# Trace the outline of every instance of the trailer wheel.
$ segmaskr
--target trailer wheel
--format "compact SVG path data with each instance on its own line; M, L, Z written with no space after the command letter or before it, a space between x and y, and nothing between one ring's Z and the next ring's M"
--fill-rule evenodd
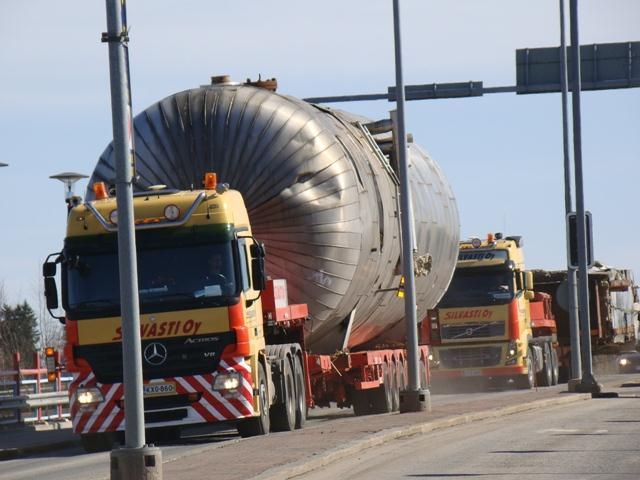
M267 396L266 373L263 365L259 362L258 367L258 385L256 386L258 391L260 407L260 414L259 416L241 420L237 425L237 429L241 437L248 437L267 434L270 429L269 404Z
M351 391L351 402L354 412L355 416L361 416L368 415L372 413L371 401L369 393L367 390L355 390L355 389Z
M392 411L399 411L400 395L400 381L399 377L401 364L391 361L389 365L390 369L391 384L392 402Z
M553 385L553 375L552 356L549 342L545 342L543 345L543 366L542 370L538 374L538 384L542 386L549 386Z
M300 430L306 421L307 413L306 394L304 372L300 355L294 355L294 372L296 396L296 415L295 428Z
M518 376L516 380L516 384L518 389L532 389L535 384L535 379L534 364L531 350L529 350L526 357L525 364L527 369L527 373L523 375Z
M419 365L420 385L421 389L425 389L425 390L429 388L427 372L427 368L425 364L426 360L422 359L419 363Z
M295 385L295 381L291 364L289 357L285 357L282 363L283 365L282 378L284 389L278 403L272 406L270 414L271 424L272 431L294 431L296 424L296 410Z
M373 413L389 413L393 410L392 373L387 363L382 363L383 375L383 384L371 392L372 397Z
M398 384L398 406L397 410L399 410L400 398L400 392L406 390L405 369L405 364L399 360L396 364L396 376Z

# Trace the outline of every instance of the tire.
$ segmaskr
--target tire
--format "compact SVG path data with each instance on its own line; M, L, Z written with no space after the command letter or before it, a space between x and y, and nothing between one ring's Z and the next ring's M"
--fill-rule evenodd
M81 444L86 453L91 453L102 452L111 450L113 445L118 441L114 433L108 432L110 433L99 433L81 434Z
M282 360L283 370L281 373L284 390L278 399L278 403L272 406L270 410L271 431L293 431L296 427L296 406L295 383L290 357L286 357Z
M370 400L370 396L368 395L368 391L364 390L352 390L351 395L351 401L355 416L361 416L368 415L372 413L372 409Z
M518 389L532 389L535 385L535 373L533 367L533 360L531 350L529 350L526 357L525 364L527 368L527 374L521 375L516 379L516 384Z
M429 388L428 378L427 373L427 367L425 363L429 360L423 359L420 360L419 365L420 387L425 390Z
M391 369L390 375L392 382L391 381L392 397L392 411L399 411L400 397L400 364L393 361L389 364Z
M306 421L307 415L306 393L304 371L301 358L299 355L295 355L294 360L294 369L296 402L296 413L295 428L298 429L302 428Z
M559 364L558 357L556 349L552 347L551 349L552 367L552 384L556 386L559 382L560 377Z
M241 420L237 425L237 429L241 437L248 437L268 434L270 428L269 405L269 401L267 397L267 390L266 375L264 367L262 363L258 363L258 374L257 389L259 393L260 412L259 416Z
M553 385L553 372L552 357L550 345L548 342L543 344L543 369L537 374L538 380L538 385L543 386L549 386Z
M390 413L393 409L393 402L392 379L391 370L388 364L384 363L382 366L383 372L383 384L371 392L372 397L373 413Z

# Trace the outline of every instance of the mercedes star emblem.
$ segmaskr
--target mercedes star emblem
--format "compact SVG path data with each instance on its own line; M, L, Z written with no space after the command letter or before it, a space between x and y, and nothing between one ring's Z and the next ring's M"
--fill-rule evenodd
M166 360L168 355L166 347L162 343L155 342L146 346L144 353L144 357L148 364L155 366L163 364Z

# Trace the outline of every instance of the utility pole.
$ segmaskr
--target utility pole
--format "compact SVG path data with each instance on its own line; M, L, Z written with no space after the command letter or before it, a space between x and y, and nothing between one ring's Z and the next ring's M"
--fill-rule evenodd
M408 388L400 393L400 413L429 410L429 392L420 388L417 324L416 301L413 254L414 254L411 198L409 184L409 176L405 122L405 91L403 77L399 0L393 0L396 87L397 123L397 143L400 185L403 270L405 282L405 323L407 339L408 371Z
M570 20L573 82L572 89L573 124L573 138L575 170L577 243L578 249L578 285L580 324L581 329L580 334L582 358L582 379L578 389L585 392L600 393L600 387L593 375L592 369L591 346L591 331L589 311L588 273L587 256L586 231L586 222L584 200L581 139L581 115L580 104L581 82L581 61L579 41L577 0L570 0Z
M113 139L116 168L116 195L118 218L118 246L122 333L123 373L125 411L125 447L111 451L111 480L162 479L162 458L159 448L146 446L145 441L140 324L139 313L133 196L134 160L132 120L128 63L128 31L126 25L126 6L124 0L106 0L107 32L101 39L109 45L109 54Z
M560 60L560 77L562 101L563 141L564 165L565 220L567 222L567 215L573 211L571 185L571 163L569 147L568 106L568 81L565 30L565 0L560 0L560 31L561 35ZM569 247L569 243L567 240L567 300L570 328L571 352L571 376L568 388L572 389L574 384L580 380L582 375L579 332L580 334L577 297L576 271L571 264ZM566 229L568 235L569 229Z

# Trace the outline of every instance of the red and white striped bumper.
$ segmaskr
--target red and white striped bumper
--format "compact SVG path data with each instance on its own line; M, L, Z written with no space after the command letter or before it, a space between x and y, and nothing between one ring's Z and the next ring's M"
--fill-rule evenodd
M157 382L174 383L176 387L176 395L186 395L196 393L200 395L199 400L177 407L154 407L153 410L146 408L145 413L176 410L186 410L186 416L178 420L146 422L147 428L222 421L238 419L254 415L253 402L253 391L250 365L241 357L221 360L216 372L192 376L170 377L150 380L149 385ZM122 383L110 384L99 384L92 373L74 374L74 379L69 389L72 422L74 433L79 434L105 432L123 430L125 426L123 403L124 391ZM216 375L228 372L240 372L244 380L237 396L233 398L226 398L219 392L211 388ZM91 411L82 411L77 401L77 390L81 387L97 387L105 398Z

